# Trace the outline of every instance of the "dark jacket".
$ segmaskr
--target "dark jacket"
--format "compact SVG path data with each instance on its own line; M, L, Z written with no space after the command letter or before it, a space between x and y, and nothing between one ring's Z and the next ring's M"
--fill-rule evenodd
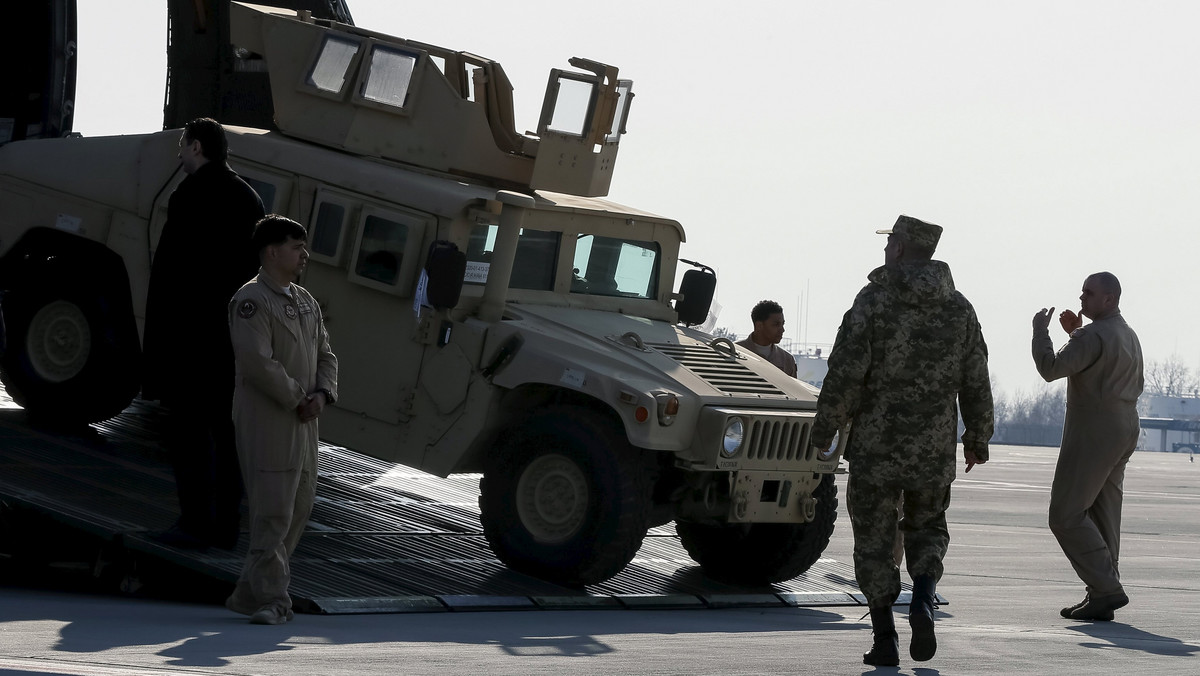
M168 217L153 260L147 300L143 350L143 399L162 399L167 405L187 405L220 397L227 409L232 399L234 371L232 348L228 331L227 306L234 293L258 272L258 256L251 242L253 227L264 215L263 203L255 191L223 162L209 162L187 177L178 186L168 202Z

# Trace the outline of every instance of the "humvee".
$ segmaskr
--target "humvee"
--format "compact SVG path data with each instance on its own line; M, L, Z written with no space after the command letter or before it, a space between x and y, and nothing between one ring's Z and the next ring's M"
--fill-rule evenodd
M767 583L796 577L820 557L833 531L837 500L833 477L841 451L822 458L808 441L817 391L735 344L693 328L707 318L716 280L711 269L679 258L684 232L679 222L605 200L633 99L632 84L610 65L574 58L569 69L551 69L537 132L516 132L510 83L500 64L484 57L375 32L303 11L233 3L228 27L239 70L268 75L274 128L228 126L232 167L258 191L267 209L307 224L311 258L302 282L321 301L340 368L340 396L320 420L325 441L441 476L479 472L481 523L496 557L515 569L572 586L598 583L618 573L633 559L649 529L672 521L687 550L709 576L735 583ZM88 422L116 415L137 395L141 333L151 261L164 226L167 200L184 175L176 158L179 128L139 135L15 140L0 147L0 303L5 331L0 373L9 393L29 414Z

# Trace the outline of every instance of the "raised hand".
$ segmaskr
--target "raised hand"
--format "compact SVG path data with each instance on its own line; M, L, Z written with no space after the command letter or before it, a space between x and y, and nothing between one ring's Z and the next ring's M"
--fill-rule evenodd
M1033 316L1032 324L1034 331L1044 330L1048 328L1051 316L1055 308L1052 307L1048 309L1043 308Z
M1060 324L1065 332L1069 334L1082 326L1082 317L1068 309L1059 314L1059 318Z

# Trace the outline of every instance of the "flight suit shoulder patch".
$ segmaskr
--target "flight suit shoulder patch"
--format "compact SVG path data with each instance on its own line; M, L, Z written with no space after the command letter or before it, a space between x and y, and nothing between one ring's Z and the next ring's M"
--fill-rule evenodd
M258 309L257 304L252 300L248 299L243 301L239 304L237 312L238 316L244 319L248 319L254 316Z

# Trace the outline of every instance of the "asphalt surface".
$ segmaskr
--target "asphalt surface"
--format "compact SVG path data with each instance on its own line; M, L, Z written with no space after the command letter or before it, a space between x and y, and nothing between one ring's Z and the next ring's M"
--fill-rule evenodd
M214 603L103 595L76 583L81 570L33 578L6 570L0 592L0 674L125 675L198 673L355 675L392 674L786 674L793 673L1032 674L1125 673L1200 675L1200 465L1182 454L1136 453L1127 474L1121 568L1131 603L1109 623L1085 623L1061 619L1057 609L1081 599L1083 590L1044 524L1056 448L993 447L992 461L956 481L950 515L952 543L939 593L950 601L937 612L938 655L931 661L917 664L906 658L908 633L903 606L896 609L902 644L901 667L876 669L861 664L861 654L870 644L869 624L855 607L671 610L584 610L327 616L298 614L292 623L276 627L253 626ZM849 563L852 542L844 513L826 555Z

